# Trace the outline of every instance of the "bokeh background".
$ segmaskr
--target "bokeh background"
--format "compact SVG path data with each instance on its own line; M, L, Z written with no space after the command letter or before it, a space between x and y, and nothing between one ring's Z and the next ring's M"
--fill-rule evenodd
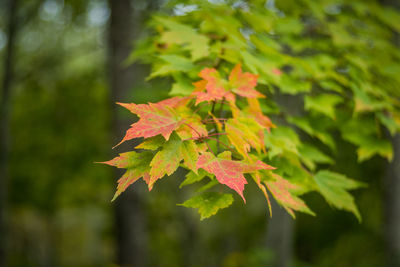
M184 176L184 171L159 181L150 194L143 183L135 184L115 202L110 202L116 186L117 172L110 167L94 163L110 159L119 152L126 151L132 144L111 150L133 119L127 112L113 103L119 101L142 103L161 100L167 96L171 86L168 80L158 79L146 81L149 66L137 64L128 65L125 60L134 48L134 41L147 34L144 22L150 15L165 8L165 1L127 0L1 0L0 5L0 34L1 124L2 140L0 184L1 210L4 231L0 231L0 266L266 266L390 266L388 252L390 245L400 249L399 230L389 233L384 209L389 205L400 205L385 189L396 185L387 183L389 162L377 156L359 165L352 145L344 142L337 157L338 167L352 178L368 183L368 188L353 192L364 220L360 224L352 214L334 210L318 194L309 194L303 197L318 217L300 214L295 221L279 212L280 207L274 207L279 218L277 224L272 224L263 195L250 183L246 188L247 205L238 201L231 207L204 221L200 221L196 211L175 205L187 199L191 189L177 189ZM387 5L399 6L399 1L385 1Z

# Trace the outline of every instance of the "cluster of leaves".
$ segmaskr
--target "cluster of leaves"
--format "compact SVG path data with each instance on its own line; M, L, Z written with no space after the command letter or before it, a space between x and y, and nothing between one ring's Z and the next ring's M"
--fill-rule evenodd
M244 187L247 182L244 174L251 174L268 199L267 192L262 182L269 183L268 179L260 178L272 176L268 171L274 168L260 160L265 151L264 140L264 131L268 131L274 126L266 115L262 114L257 98L265 97L253 88L257 85L257 75L242 72L240 63L231 71L228 82L213 68L205 68L198 75L203 79L194 83L194 90L189 96L181 97L173 97L156 103L142 104L119 104L140 117L139 121L133 124L121 142L141 137L146 140L135 148L144 151L135 151L124 153L110 161L104 163L121 168L127 168L126 172L118 182L118 187L114 199L130 185L142 177L148 185L150 191L153 187L154 183L166 175L170 175L176 171L180 165L189 170L187 177L182 186L199 181L207 177L211 180L205 187L210 188L218 183L226 186L234 190L245 200L243 193ZM234 198L229 194L207 192L182 204L186 206L199 206L203 218L209 217L219 209L230 205ZM284 191L277 194L286 194L290 199L290 193L286 191L290 184L286 185L279 181L275 181ZM298 205L295 200L291 205ZM246 107L239 108L239 104Z
M145 39L132 55L135 60L139 58L154 66L149 78L168 77L173 80L170 95L175 97L153 104L144 105L122 104L141 118L128 132L123 141L137 137L150 138L138 147L147 151L126 153L107 163L129 169L120 182L117 195L136 179L143 177L151 189L156 180L175 171L182 160L185 168L190 169L183 186L209 177L211 183L199 191L210 190L218 183L224 184L238 192L243 198L243 190L246 180L243 173L252 178L268 199L268 190L292 216L294 210L313 213L298 196L311 191L317 191L334 207L352 212L360 220L360 214L349 191L364 185L334 171L334 157L338 149L337 144L341 139L356 145L358 160L362 162L377 154L391 160L393 152L387 135L399 133L400 125L400 75L400 52L395 41L399 34L400 14L373 1L316 1L308 0L262 1L192 1L171 1L172 14L155 16L151 23L155 34ZM232 203L232 197L208 192L187 201L182 205L198 208L203 218ZM242 72L239 62L252 73ZM199 74L202 80L192 84ZM262 93L254 89L257 82ZM152 129L157 124L160 130Z
M150 191L157 180L173 173L181 166L189 170L182 186L194 183L207 177L211 180L201 191L208 190L218 184L222 184L234 190L246 201L243 192L247 181L244 174L249 174L264 194L269 203L267 188L279 202L294 216L293 209L314 214L295 193L300 187L292 183L273 172L275 168L263 162L263 158L267 155L265 141L274 125L267 116L262 113L258 99L266 97L255 89L258 76L247 72L243 73L239 63L230 73L227 81L213 68L204 68L199 75L202 79L194 83L194 89L189 96L177 96L156 103L142 104L120 104L141 119L132 125L121 142L142 137L146 140L136 147L139 151L126 152L115 158L103 163L128 170L119 180L114 199L133 183L142 177ZM183 203L184 206L198 208L202 218L206 218L214 214L220 209L229 206L234 199L230 194L215 192L205 192ZM331 192L326 176L333 175L329 172L316 176L316 181L321 180L321 188L327 187L327 197ZM349 184L345 189L357 187L358 183L334 174L333 178ZM346 195L346 191L341 192Z

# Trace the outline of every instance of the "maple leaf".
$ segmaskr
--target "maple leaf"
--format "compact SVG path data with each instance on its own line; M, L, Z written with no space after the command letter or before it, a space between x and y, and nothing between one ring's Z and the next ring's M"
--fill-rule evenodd
M162 136L158 135L147 139L145 140L140 144L135 147L137 149L155 150L156 150L162 146L165 142L165 140Z
M237 64L231 72L229 76L229 83L232 88L232 91L241 96L249 98L258 98L265 97L265 96L253 88L257 85L257 83L258 75L252 74L247 72L243 73L242 74L241 64Z
M151 168L150 173L150 180L149 187L152 187L157 180L161 178L165 175L170 175L175 172L178 167L180 162L182 159L181 147L182 141L174 134L163 146L161 150L156 153L150 164Z
M193 84L195 87L194 92L200 92L206 90L206 85L207 87L208 81L206 80L201 80L199 81L193 83Z
M177 111L179 111L180 116L183 120L182 119L182 123L180 126L176 131L180 138L183 139L187 139L192 138L196 139L208 135L208 132L205 126L201 121L201 117L190 109L188 108L181 108Z
M259 133L262 129L256 121L252 118L238 118L234 119L228 119L225 125L225 129L228 138L230 142L234 145L236 149L243 157L247 158L247 153L249 152L251 147L255 148L259 152L264 148L264 144L263 139L260 138Z
M149 181L150 163L153 157L153 153L149 152L145 152L139 153L132 151L130 152L122 153L117 157L109 161L103 162L98 162L119 168L125 168L127 169L123 176L118 180L117 190L112 200L112 201L116 199L121 193L125 191L127 187L135 182L142 177L149 185Z
M252 98L248 98L247 100L249 105L246 111L250 114L249 115L253 116L256 121L264 128L269 131L271 127L272 128L276 128L276 127L271 121L268 117L263 114L258 99Z
M365 184L348 178L345 176L338 173L322 170L317 173L314 178L322 195L326 200L330 204L337 208L349 211L353 213L360 222L361 220L361 216L355 203L353 196L346 190L351 190L366 186Z
M176 135L178 134L173 134L169 140L163 145L161 150L156 153L156 154L150 163L151 170L150 171L150 178L149 187L151 188L157 180L161 178L165 175L170 175L175 172L179 165L183 159L185 166L197 173L196 163L198 159L199 149L193 140L187 140L183 141Z
M185 139L198 139L202 137L208 136L208 132L205 126L205 125L200 122L193 120L185 120L181 125L176 131L180 138Z
M229 206L233 203L233 198L231 194L223 194L215 192L207 192L200 195L194 197L179 205L186 207L194 208L198 208L198 211L201 216L200 220L202 220L216 214L219 210L225 208Z
M168 44L176 44L181 45L182 48L190 50L192 59L194 61L198 59L209 55L209 39L205 36L200 34L192 28L186 25L167 19L160 17L155 17L160 23L169 29L161 34L161 42Z
M185 96L173 96L175 97L168 98L155 103L144 104L124 103L120 103L118 102L116 103L126 108L130 111L135 114L146 113L146 106L150 105L154 105L167 106L171 108L176 108L184 106L191 100L191 97Z
M267 187L279 204L283 206L292 217L295 218L295 214L294 214L293 210L297 210L313 215L315 215L307 206L304 201L299 198L290 191L298 189L296 185L291 183L287 180L283 178L279 175L273 173L272 176L275 180L268 180L264 181Z
M175 129L179 127L182 121L177 115L174 110L169 106L162 103L137 104L129 103L131 104L119 103L118 104L126 108L132 112L140 117L139 121L131 125L131 128L127 131L125 136L117 146L126 141L135 138L142 137L146 138L155 136L161 134L167 141L170 135Z
M162 64L155 68L148 78L150 79L159 76L165 76L173 74L173 73L186 72L193 70L196 67L191 60L183 56L174 54L167 54L163 55L159 55L158 58L161 60L165 62Z
M192 184L196 182L198 182L202 180L203 178L207 177L207 172L201 169L196 172L192 171L188 172L184 181L180 184L179 188L181 188L184 186Z
M206 152L199 156L197 163L197 168L201 168L205 170L210 173L214 174L219 182L226 185L230 188L236 191L242 198L246 203L246 201L243 195L244 186L247 182L243 174L246 173L250 173L262 169L272 169L274 168L260 161L253 163L249 163L242 161L235 161L231 160L231 154L228 150L215 157L211 152Z
M256 171L252 176L254 179L257 185L263 193L267 201L269 211L270 215L271 218L272 216L272 209L271 204L267 191L266 187L261 183L260 172Z
M199 155L197 146L196 145L193 140L186 140L182 142L181 149L182 158L183 158L185 166L196 173L197 175L197 170L196 165Z
M229 90L225 89L224 80L220 78L219 73L213 68L206 68L201 71L199 75L203 80L194 83L195 89L192 95L196 96L196 105L204 101L210 102L208 101L223 100L224 98L229 102L235 102L235 97Z
M177 96L173 97L160 101L155 104L158 104L168 106L172 108L176 108L184 106L191 100L191 97L182 97Z
M247 100L249 105L242 114L255 120L263 129L259 129L258 130L253 127L253 131L258 135L259 141L259 142L264 153L266 152L265 147L264 136L265 136L264 132L263 128L264 129L268 131L269 133L271 128L276 128L276 127L267 116L265 116L262 112L258 99L254 98L247 98Z

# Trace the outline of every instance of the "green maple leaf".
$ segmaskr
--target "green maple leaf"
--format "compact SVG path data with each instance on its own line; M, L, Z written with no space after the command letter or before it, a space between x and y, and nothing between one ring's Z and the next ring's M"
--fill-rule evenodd
M378 138L378 129L373 118L365 118L361 117L358 119L349 121L341 125L342 137L346 140L360 147L357 149L358 161L364 161L370 158L374 155L377 154L387 158L387 159L391 160L393 156L393 149L391 144L389 140Z
M325 164L333 164L333 159L323 153L315 147L311 145L307 144L302 144L299 148L299 152L301 156L301 159L306 166L311 170L315 170L316 166L316 163Z
M323 114L333 119L335 119L335 106L342 102L343 100L341 96L330 94L321 94L319 95L314 97L308 96L305 97L305 109L308 110L313 110Z
M352 212L356 216L359 221L361 221L361 216L356 205L352 196L348 191L349 190L360 188L365 186L365 184L357 181L352 180L341 174L324 170L318 172L314 177L315 180L318 186L319 191L328 203L339 209L346 210Z
M150 164L151 168L150 173L150 181L149 186L152 187L157 180L161 178L165 175L170 175L175 172L179 165L182 158L181 148L182 142L176 134L173 134L169 140L163 145L161 150L156 153Z
M165 142L165 140L162 136L158 135L159 136L152 137L147 139L140 144L135 147L137 149L156 150L162 146Z
M194 197L186 201L180 205L191 208L197 208L202 220L216 214L219 210L225 208L229 206L233 203L233 196L230 194L224 194L213 192L207 192L200 195Z
M207 172L201 169L199 169L196 174L194 171L192 171L188 172L184 181L180 184L179 188L181 188L184 186L192 184L200 181L207 176Z
M204 35L200 34L195 30L191 27L185 25L171 20L159 17L155 19L168 28L168 31L163 32L161 36L161 43L172 44L183 45L185 50L186 49L190 51L192 60L195 61L201 58L205 57L209 55L209 39Z
M162 55L158 57L165 62L158 68L153 72L150 74L149 79L159 76L164 76L172 73L187 72L191 71L192 70L196 67L192 62L192 61L180 55Z
M184 165L195 172L197 172L196 164L198 157L198 148L193 140L186 140L182 141L176 134L172 134L169 140L163 145L161 150L156 153L150 164L151 168L150 173L150 179L149 186L152 187L157 180L161 178L165 175L170 175L176 171L181 161L184 160Z
M199 155L196 144L193 140L184 140L181 145L180 152L184 161L184 165L189 169L193 171L197 174L197 170L196 165Z

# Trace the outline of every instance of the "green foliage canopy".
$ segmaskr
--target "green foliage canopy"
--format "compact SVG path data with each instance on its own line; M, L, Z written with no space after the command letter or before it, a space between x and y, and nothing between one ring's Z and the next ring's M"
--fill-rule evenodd
M337 172L333 158L339 149L337 142L342 139L355 145L359 162L365 161L376 155L391 159L394 154L388 136L400 131L400 63L400 53L396 41L399 35L400 14L394 10L383 7L374 1L317 1L307 0L285 1L174 1L170 2L173 14L157 14L150 23L155 33L144 39L132 55L131 60L141 60L152 65L152 71L148 79L166 77L172 80L171 96L189 96L193 94L193 82L198 80L198 73L205 68L214 68L223 76L227 76L235 64L241 63L245 70L258 75L258 89L268 97L260 103L262 111L269 116L277 127L265 130L264 142L267 153L252 153L277 168L260 177L251 174L255 181L264 183L268 190L287 211L294 216L293 209L313 214L298 196L313 191L319 192L333 207L351 212L361 221L360 214L349 191L364 185ZM196 196L182 205L198 208L203 219L215 213L216 207L205 200L214 198L223 208L232 202L225 194L223 201L207 192L202 196ZM182 186L202 180L206 175L196 174L190 171ZM207 187L207 191L213 191L215 183ZM263 192L267 197L267 192L263 184ZM234 145L235 140L228 140Z

